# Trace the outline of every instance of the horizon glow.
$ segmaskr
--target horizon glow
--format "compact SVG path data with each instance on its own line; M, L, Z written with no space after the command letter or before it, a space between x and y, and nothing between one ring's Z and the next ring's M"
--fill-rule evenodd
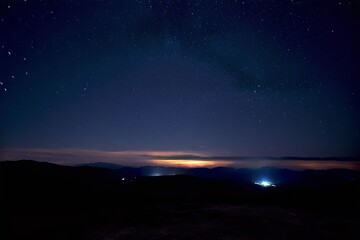
M3 149L0 154L0 160L16 160L25 159L49 162L66 165L72 165L84 163L99 162L105 162L136 167L149 165L173 167L205 167L209 168L218 167L249 168L275 167L296 170L304 170L308 169L321 170L332 169L337 168L355 170L360 170L360 161L337 161L329 160L325 161L315 160L281 160L261 158L257 159L246 158L227 160L233 156L226 155L222 157L218 154L211 152L187 151L114 151L87 149L81 149L69 148L65 149L51 148L20 148L18 149Z

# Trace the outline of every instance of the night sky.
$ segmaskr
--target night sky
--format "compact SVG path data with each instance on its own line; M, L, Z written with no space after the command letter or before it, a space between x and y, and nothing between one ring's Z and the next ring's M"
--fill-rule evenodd
M323 157L355 158L360 156L360 72L359 68L360 16L360 1L240 0L217 1L181 0L66 1L15 0L0 2L0 160L30 159L66 163L101 161L132 165L151 164L201 166L233 165L254 166L288 164L299 164L305 168L337 167L344 163L349 168L358 163L325 159ZM283 159L288 156L315 158L315 160Z

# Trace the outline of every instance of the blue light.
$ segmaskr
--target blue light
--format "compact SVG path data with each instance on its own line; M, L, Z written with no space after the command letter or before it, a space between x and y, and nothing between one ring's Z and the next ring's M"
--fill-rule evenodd
M266 180L263 180L259 182L255 182L256 185L259 185L263 187L276 187L276 185L271 182Z

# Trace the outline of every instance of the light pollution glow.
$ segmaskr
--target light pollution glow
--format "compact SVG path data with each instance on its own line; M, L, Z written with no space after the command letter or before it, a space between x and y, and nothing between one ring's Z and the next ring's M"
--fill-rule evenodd
M227 155L220 156L214 153L190 151L114 151L83 149L76 149L72 148L66 149L40 148L23 148L21 149L0 149L0 161L5 160L16 160L25 159L50 162L59 164L70 165L74 165L83 163L98 162L107 162L121 165L134 166L134 167L152 165L174 167L185 167L189 168L196 167L205 167L209 168L218 167L251 168L271 167L284 168L296 170L313 169L318 170L322 170L338 168L356 170L360 170L360 161L343 161L310 159L302 160L288 160L272 158L273 159L259 158L255 159L253 158L235 157Z
M203 167L210 168L222 166L229 166L233 165L233 161L224 161L204 160L193 160L185 159L187 160L179 159L175 159L177 160L171 159L165 159L163 160L149 160L149 162L155 165L178 167L192 168Z

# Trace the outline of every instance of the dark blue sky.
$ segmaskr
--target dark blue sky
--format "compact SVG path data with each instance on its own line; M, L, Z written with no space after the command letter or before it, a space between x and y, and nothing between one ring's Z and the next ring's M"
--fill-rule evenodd
M57 1L0 1L0 151L19 149L80 149L110 151L149 151L200 152L219 156L273 156L356 157L360 155L359 53L359 1L308 1L290 0L268 1L264 0L240 1L179 1L173 0L153 1Z

